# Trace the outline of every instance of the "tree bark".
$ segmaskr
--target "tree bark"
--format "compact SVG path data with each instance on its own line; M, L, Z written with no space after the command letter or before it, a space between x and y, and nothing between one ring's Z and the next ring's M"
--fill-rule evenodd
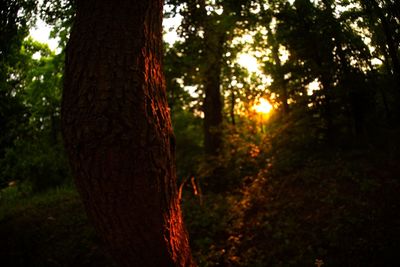
M205 80L204 84L205 90L205 97L203 106L204 114L204 146L206 155L217 156L219 153L222 146L222 98L220 88L221 62L218 51L209 51L208 59L205 75Z
M164 80L162 72L162 0L135 1L125 0L78 0L76 17L66 52L66 63L65 80L62 105L62 122L64 139L77 187L89 216L99 234L108 245L117 263L121 266L159 267L163 266L194 266L189 247L188 236L183 224L176 185L174 140L166 98Z
M204 30L205 51L204 74L204 83L205 97L203 105L204 117L204 144L205 154L208 156L218 156L222 147L222 120L223 122L222 110L223 106L220 86L221 84L222 60L223 56L226 33L221 31L218 26L213 23L210 18L207 18L204 1L201 1L203 5L200 5L204 12L204 20L203 24Z

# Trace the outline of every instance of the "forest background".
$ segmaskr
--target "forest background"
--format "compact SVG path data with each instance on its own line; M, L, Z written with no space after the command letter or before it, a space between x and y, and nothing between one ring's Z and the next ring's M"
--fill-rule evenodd
M166 37L176 34L173 42L165 43L164 72L176 141L176 161L184 215L195 259L199 266L312 266L321 259L327 266L396 266L400 244L400 162L399 158L400 86L400 2L393 0L226 0L167 0L165 10L166 23L172 18L180 24L166 27ZM60 129L60 106L64 65L64 53L74 16L74 2L61 0L5 0L0 5L0 189L0 235L5 242L0 243L0 265L5 266L115 266L88 222L73 184L63 146ZM29 37L29 31L40 18L52 27L51 36L58 39L58 50L51 50L48 46Z

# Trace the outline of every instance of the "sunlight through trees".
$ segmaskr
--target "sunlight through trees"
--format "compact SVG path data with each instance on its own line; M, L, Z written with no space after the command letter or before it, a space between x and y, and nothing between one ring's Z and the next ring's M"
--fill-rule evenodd
M257 113L261 113L265 115L266 115L272 111L273 107L270 103L269 101L264 98L260 98L253 107L253 108Z

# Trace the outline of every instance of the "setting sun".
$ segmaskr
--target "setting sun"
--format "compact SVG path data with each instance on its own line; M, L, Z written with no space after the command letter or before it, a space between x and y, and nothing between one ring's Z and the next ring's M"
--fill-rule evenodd
M264 98L261 98L257 101L259 102L255 105L254 105L253 109L258 113L268 114L273 108L269 101Z

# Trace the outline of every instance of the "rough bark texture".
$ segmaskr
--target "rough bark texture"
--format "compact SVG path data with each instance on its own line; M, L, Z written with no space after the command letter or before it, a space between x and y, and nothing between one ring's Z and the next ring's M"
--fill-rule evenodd
M137 1L123 0L78 0L76 18L67 49L65 82L62 106L63 133L77 187L82 197L85 207L99 234L106 242L119 265L128 267L194 266L188 243L188 237L183 224L177 193L174 154L174 141L166 99L161 63L162 53L162 0Z

